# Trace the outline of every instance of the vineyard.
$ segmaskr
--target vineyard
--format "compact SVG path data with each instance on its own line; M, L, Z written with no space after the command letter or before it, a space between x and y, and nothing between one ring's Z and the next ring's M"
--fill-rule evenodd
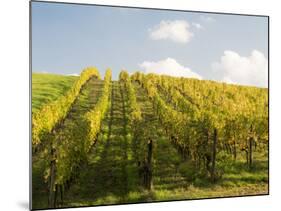
M33 209L145 202L221 197L268 194L268 89L233 85L211 81L146 74L139 72L130 75L125 71L121 71L117 81L111 80L111 70L108 68L103 79L96 68L90 67L83 70L79 77L67 76L54 76L46 74L33 74L32 85L32 203Z

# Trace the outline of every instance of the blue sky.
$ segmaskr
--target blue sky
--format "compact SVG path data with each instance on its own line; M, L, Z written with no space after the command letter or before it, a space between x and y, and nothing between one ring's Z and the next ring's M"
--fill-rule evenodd
M80 73L83 68L89 66L96 66L103 76L106 68L110 67L113 72L113 78L117 80L120 69L125 69L132 73L137 69L147 73L152 72L177 76L192 77L222 81L230 83L267 87L267 54L268 50L267 17L261 17L213 14L203 13L134 9L94 6L32 2L32 71L37 72L47 72L61 74L67 74Z

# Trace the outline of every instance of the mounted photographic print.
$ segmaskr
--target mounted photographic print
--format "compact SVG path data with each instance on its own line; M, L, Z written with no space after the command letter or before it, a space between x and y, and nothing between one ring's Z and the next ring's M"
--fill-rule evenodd
M111 6L85 4L30 1L31 81L31 193L31 209L61 208L199 199L262 195L269 195L269 117L268 78L269 68L268 41L269 17L260 15L246 15L234 14Z

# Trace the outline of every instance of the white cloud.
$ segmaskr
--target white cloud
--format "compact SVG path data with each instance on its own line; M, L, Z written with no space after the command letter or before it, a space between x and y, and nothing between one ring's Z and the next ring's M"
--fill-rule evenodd
M197 23L193 22L192 25L193 26L197 29L203 29L202 25L199 23Z
M157 25L152 28L154 29L149 29L150 38L154 40L171 40L175 42L182 43L188 43L193 36L193 33L189 31L190 27L190 26L188 22L184 20L166 21L163 20Z
M228 50L223 52L225 54L221 57L220 62L216 62L212 64L212 68L215 73L219 74L222 81L229 83L262 87L267 87L268 79L268 62L263 53L262 53L257 50L253 50L250 56L246 57L242 57L237 53L233 51Z
M190 68L182 66L182 65L178 63L175 59L171 58L167 58L167 59L155 62L147 61L145 61L139 65L144 71L146 73L151 73L167 75L178 77L184 77L202 79L202 77L198 74L192 71Z
M210 22L208 23L213 22L216 20L214 18L209 16L202 15L201 14L200 19L205 22Z
M69 74L65 74L68 76L80 76L80 74L76 73L73 73Z

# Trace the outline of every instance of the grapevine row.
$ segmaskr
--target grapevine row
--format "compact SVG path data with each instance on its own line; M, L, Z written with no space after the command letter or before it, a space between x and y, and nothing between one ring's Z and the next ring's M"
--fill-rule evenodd
M101 78L96 68L89 67L89 68L84 69L79 78L74 84L70 90L63 96L54 102L43 106L41 110L37 112L32 114L32 143L33 149L40 144L46 135L50 133L55 126L56 125L65 118L71 106L75 100L79 93L83 85L92 77Z
M62 130L56 133L51 140L51 146L46 156L48 161L46 167L45 174L45 178L49 183L49 204L52 208L55 206L54 197L59 188L62 192L67 183L68 185L78 172L82 162L86 160L88 152L96 141L101 128L101 123L104 118L108 108L111 83L111 71L107 69L104 80L104 85L101 96L99 97L98 101L94 107L80 118L78 122L73 122Z
M236 146L239 145L239 149L246 152L247 161L251 166L252 160L252 146L262 140L268 140L267 109L266 91L257 88L233 86L206 81L202 82L194 79L175 78L166 76L160 76L152 74L145 75L140 73L135 73L131 78L140 83L146 90L149 97L153 100L155 109L161 123L172 140L184 156L196 161L199 166L202 162L205 163L205 168L212 174L214 174L215 156L217 151L228 146L232 146L231 152L236 158ZM210 166L212 160L212 169Z
M246 151L246 157L249 150L250 145L249 141L253 141L255 145L260 145L261 147L268 142L268 99L267 90L253 87L247 87L230 85L226 85L222 83L217 83L210 81L201 81L194 79L186 79L182 78L180 79L162 76L160 81L167 86L165 90L177 89L185 97L200 106L200 110L204 113L203 117L213 113L215 117L219 117L219 121L217 121L217 127L221 128L221 143L228 152L232 153L236 160L237 147L242 151Z
M130 111L130 120L133 125L138 121L140 121L142 117L141 116L141 111L140 107L137 102L136 97L135 91L130 78L127 72L125 71L121 71L119 77L120 82L124 84L125 89L128 95L128 99Z

